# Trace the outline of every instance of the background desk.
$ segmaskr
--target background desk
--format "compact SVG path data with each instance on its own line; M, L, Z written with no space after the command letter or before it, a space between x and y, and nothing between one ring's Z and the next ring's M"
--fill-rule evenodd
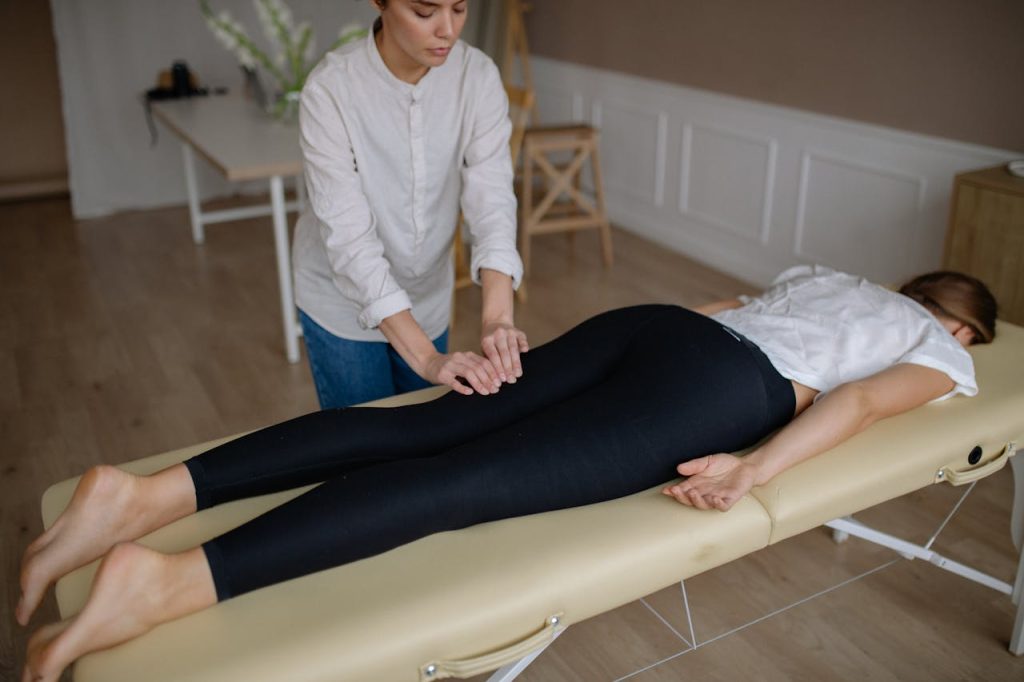
M301 154L298 138L298 126L278 123L251 101L232 96L213 96L152 103L153 114L183 142L183 159L193 237L196 244L204 243L204 225L265 215L272 215L286 353L289 362L297 362L299 357L298 345L301 329L297 321L294 303L286 211L300 210L304 204ZM230 181L269 180L271 204L219 211L202 211L198 197L193 150L204 158ZM284 202L283 179L286 175L298 177L296 202Z

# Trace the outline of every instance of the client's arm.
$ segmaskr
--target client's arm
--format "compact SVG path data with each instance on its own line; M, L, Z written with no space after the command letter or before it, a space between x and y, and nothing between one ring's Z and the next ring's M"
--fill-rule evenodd
M843 385L825 395L765 443L743 458L723 453L692 460L679 465L677 471L688 479L665 488L662 492L687 505L703 509L727 510L755 485L761 485L788 468L841 443L881 419L907 411L948 393L954 386L948 375L934 369L914 364L899 364L865 379Z

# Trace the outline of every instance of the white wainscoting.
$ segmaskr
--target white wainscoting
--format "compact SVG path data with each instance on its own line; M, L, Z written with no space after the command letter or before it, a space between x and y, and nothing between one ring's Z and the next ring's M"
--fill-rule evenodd
M925 136L756 102L539 57L531 57L541 123L586 121L600 128L602 164L609 214L614 223L750 282L764 286L781 270L798 263L820 263L882 281L894 281L940 266L954 174L967 170L997 164L1023 154Z

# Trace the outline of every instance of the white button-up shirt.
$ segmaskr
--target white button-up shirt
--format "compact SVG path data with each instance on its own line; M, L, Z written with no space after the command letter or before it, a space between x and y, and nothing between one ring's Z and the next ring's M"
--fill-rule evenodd
M817 265L792 267L779 275L768 290L757 298L740 297L745 306L715 313L712 317L747 337L761 349L781 375L824 393L845 383L865 378L900 363L924 365L944 373L957 384L949 395L960 393L973 397L978 391L972 357L930 312L908 297L854 276Z
M460 203L472 240L472 277L479 282L479 269L488 268L510 275L517 287L522 275L522 264L515 246L516 210L509 146L510 127L507 98L496 66L483 52L458 41L442 66L430 69L416 85L401 81L388 70L372 36L328 54L310 75L301 96L300 123L308 206L296 225L293 254L297 305L332 334L353 340L385 341L377 328L383 319L408 308L430 338L437 338L448 326L453 282L451 250Z

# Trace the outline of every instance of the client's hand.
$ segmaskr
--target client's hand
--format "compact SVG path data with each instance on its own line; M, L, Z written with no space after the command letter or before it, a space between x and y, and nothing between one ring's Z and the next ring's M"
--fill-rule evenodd
M520 354L529 350L526 334L512 325L504 322L492 322L483 324L481 339L481 347L484 353L498 372L500 379L504 382L515 383L516 379L522 376Z
M734 455L722 453L687 461L677 466L678 474L690 477L679 483L665 487L661 492L675 499L683 504L705 510L709 509L728 510L755 485L757 471L753 465Z
M501 380L497 371L491 361L473 352L456 352L448 354L435 353L426 363L423 369L422 376L431 383L450 386L453 390L469 396L475 392L485 395L497 392L501 384Z

